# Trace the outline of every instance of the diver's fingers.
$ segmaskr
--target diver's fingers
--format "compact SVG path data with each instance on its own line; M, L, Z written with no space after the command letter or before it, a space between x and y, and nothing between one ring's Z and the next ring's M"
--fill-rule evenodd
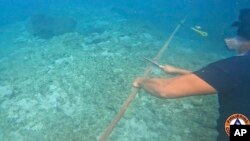
M163 65L159 65L159 68L164 69L164 66Z

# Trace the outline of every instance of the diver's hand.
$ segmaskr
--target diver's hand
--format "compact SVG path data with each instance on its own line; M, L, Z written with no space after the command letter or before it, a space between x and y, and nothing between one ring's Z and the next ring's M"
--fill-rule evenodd
M137 88L141 88L142 84L145 79L144 77L139 77L135 79L133 83L133 87Z
M172 74L176 74L183 75L191 73L191 71L183 69L168 65L164 65L166 66L160 66L161 69L167 73Z
M173 73L176 73L177 69L178 70L176 67L169 65L163 65L161 66L160 66L162 70L166 72L167 73L171 73L169 74Z

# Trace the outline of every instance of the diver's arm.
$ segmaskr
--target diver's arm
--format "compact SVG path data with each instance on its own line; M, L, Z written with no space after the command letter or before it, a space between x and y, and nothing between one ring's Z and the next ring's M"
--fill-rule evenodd
M183 75L191 73L191 71L179 68L173 67L175 66L166 65L165 66L161 66L161 69L167 73L172 74L176 74Z
M188 74L169 79L159 78L148 79L146 78L139 78L134 81L133 86L138 88L142 88L149 92L150 93L158 97L167 98L176 98L190 96L197 95L201 95L212 94L217 93L215 89L207 83L194 74L190 73L191 74Z

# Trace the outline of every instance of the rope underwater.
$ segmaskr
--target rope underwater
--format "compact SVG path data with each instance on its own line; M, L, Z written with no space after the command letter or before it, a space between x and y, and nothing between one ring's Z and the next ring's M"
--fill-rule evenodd
M100 141L106 141L111 133L112 133L112 131L123 116L130 104L135 98L139 91L139 89L133 87L131 93L124 103L120 110L113 119L108 126L104 131L99 140ZM176 27L174 31L172 33L168 39L159 51L157 55L155 56L153 60L156 62L158 62L160 59L162 55L165 50L169 45L176 33L179 29L184 23L186 21L187 15ZM147 67L144 72L144 77L148 77L149 76L152 69L152 65L151 65Z

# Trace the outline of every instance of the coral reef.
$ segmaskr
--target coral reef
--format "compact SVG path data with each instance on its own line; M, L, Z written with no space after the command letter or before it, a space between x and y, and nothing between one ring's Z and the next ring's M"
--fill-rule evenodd
M71 141L92 141L97 140L99 136L119 109L131 90L131 83L135 77L141 76L146 64L141 58L145 56L152 58L164 43L165 39L152 28L145 27L143 23L132 23L122 19L109 19L98 9L97 13L90 12L86 15L77 18L79 22L78 27L82 32L72 32L76 23L69 19L56 18L43 15L33 16L30 20L30 28L34 36L30 35L28 31L23 30L26 24L21 22L19 26L13 25L1 31L6 37L0 35L1 44L8 38L9 47L13 45L18 46L7 56L0 59L0 134L0 139L14 141L19 140L31 141L36 140ZM192 97L184 99L160 100L142 91L130 107L110 137L110 141L134 140L139 141L183 140L187 141L204 140L214 140L216 136L215 124L218 115L215 95L204 97ZM225 56L206 52L203 47L211 48L210 40L194 41L176 36L160 63L174 65L192 70L196 70L210 62ZM155 68L152 75L164 77L172 77ZM7 36L10 31L17 36Z
M30 19L29 28L32 34L35 36L46 39L52 38L54 36L60 35L66 33L72 32L75 30L77 23L76 21L70 18L52 17L53 16L44 15L40 14L42 15L33 15Z

